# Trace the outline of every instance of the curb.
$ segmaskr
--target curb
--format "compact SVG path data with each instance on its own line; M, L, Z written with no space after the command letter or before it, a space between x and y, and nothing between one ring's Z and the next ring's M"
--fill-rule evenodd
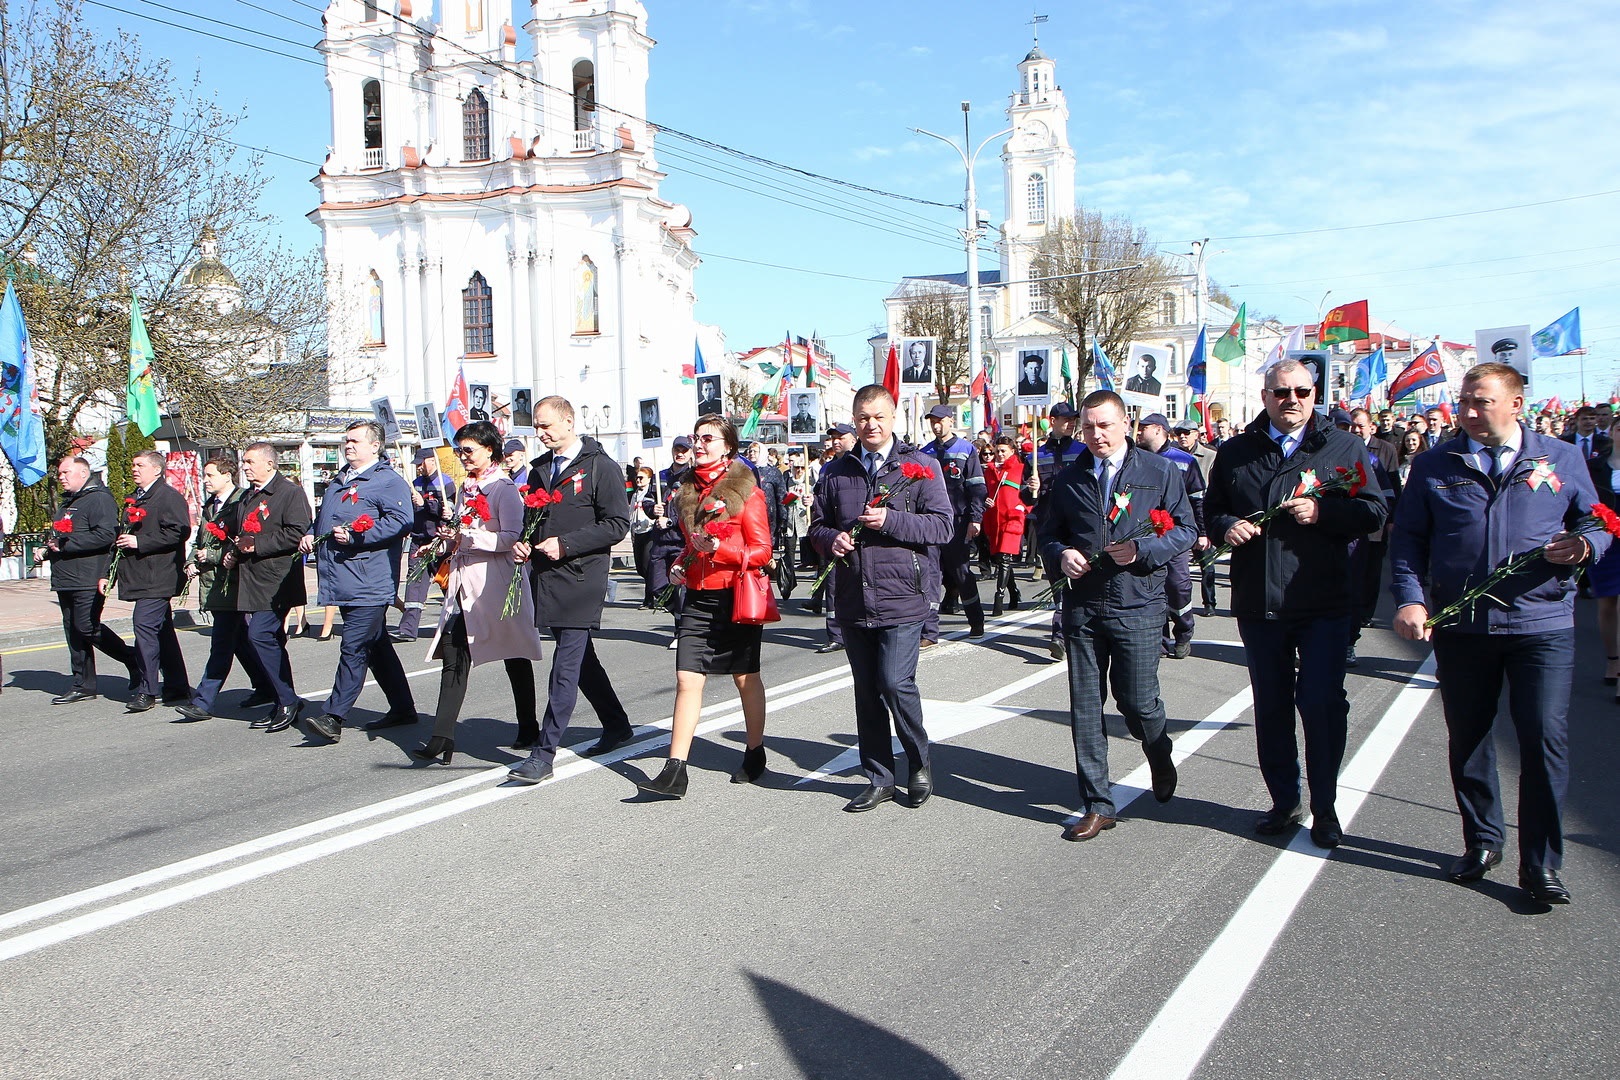
M43 644L65 645L62 627L58 624L0 634L0 653ZM196 617L197 612L187 609L174 611L174 623L177 630L196 629L206 625ZM103 620L103 624L127 639L133 634L132 617L126 616Z

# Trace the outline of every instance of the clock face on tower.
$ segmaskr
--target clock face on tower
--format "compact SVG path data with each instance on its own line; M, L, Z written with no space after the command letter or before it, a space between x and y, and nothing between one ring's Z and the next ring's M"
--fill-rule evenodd
M1038 120L1031 120L1024 127L1019 136L1021 145L1027 148L1041 148L1049 145L1050 141L1049 130L1046 124Z

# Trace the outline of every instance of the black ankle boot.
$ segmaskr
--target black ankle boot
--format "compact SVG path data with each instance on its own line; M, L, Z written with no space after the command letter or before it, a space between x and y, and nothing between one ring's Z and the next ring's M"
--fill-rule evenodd
M735 784L754 783L762 776L765 770L766 755L762 744L761 746L746 748L740 767L731 777L731 782Z
M452 762L454 749L453 739L434 735L423 747L410 749L409 754L418 760L427 762L440 761L444 764L448 765Z
M995 594L992 606L989 613L990 617L994 618L1002 616L1004 612L1004 593L999 588Z
M645 792L674 799L682 798L687 790L686 762L682 759L669 758L658 776L654 779L638 783L638 788Z

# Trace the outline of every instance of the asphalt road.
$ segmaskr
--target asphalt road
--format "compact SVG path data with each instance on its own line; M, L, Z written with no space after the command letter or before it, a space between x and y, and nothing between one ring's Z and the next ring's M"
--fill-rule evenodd
M1045 613L1012 613L985 643L947 642L925 653L919 676L935 748L936 797L920 810L889 804L861 816L839 812L857 790L848 670L841 655L814 655L821 625L793 605L767 636L770 773L758 787L727 783L741 751L741 720L728 679L713 679L686 800L645 802L633 782L658 768L674 693L666 620L618 604L597 645L644 737L601 763L561 756L557 779L532 789L503 783L514 725L500 667L475 671L452 767L415 765L405 753L428 725L317 747L249 730L233 683L216 721L173 724L173 712L122 713L122 678L102 677L109 700L53 709L66 658L60 647L8 655L0 730L0 1077L471 1077L523 1075L606 1078L1129 1078L1615 1076L1620 1066L1611 1020L1620 1010L1615 707L1594 645L1577 666L1565 876L1576 902L1552 911L1529 904L1515 886L1516 848L1486 883L1459 888L1440 876L1461 846L1437 695L1420 667L1427 654L1379 629L1364 634L1340 804L1347 842L1328 858L1301 833L1269 841L1250 832L1267 799L1255 766L1243 659L1230 618L1201 620L1193 659L1162 664L1163 690L1183 760L1176 799L1131 801L1118 828L1084 844L1059 839L1076 797L1063 670L1045 657ZM1147 782L1141 753L1111 716L1113 771L1122 803ZM295 642L299 687L309 695L329 685L337 643ZM438 687L425 642L404 652L420 709L429 713ZM583 702L565 746L595 741L594 718ZM207 647L205 632L181 635L195 678ZM354 720L376 716L383 700L369 688ZM1511 808L1517 753L1501 746Z

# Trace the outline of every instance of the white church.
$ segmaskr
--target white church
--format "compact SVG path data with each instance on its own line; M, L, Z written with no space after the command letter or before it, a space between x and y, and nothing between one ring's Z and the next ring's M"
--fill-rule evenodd
M321 203L309 216L322 232L328 276L333 405L358 407L386 395L401 416L424 401L442 409L459 368L470 384L487 384L498 409L513 386L566 395L581 412L579 424L624 461L641 450L638 400L659 396L666 430L687 431L695 413L694 390L679 377L697 342L712 359L724 351L718 330L695 323L692 215L664 198L645 96L652 40L641 0L535 0L519 4L472 0L433 0L330 0L322 44L332 105L332 147L315 182ZM512 20L515 5L532 14L520 27ZM529 39L520 60L518 33Z

